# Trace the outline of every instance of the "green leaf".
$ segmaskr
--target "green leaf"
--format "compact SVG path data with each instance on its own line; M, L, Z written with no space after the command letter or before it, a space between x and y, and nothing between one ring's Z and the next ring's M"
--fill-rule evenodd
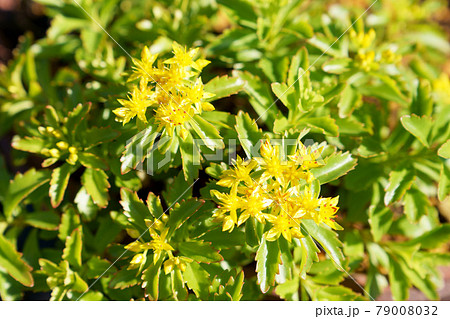
M443 163L442 165L439 182L438 191L438 197L440 201L444 201L445 198L450 195L450 167Z
M273 104L274 100L269 87L258 77L247 72L237 72L239 77L246 82L244 89L246 93L251 97L249 101L260 118L270 128L272 128L274 122L277 117L278 110L277 106Z
M122 229L123 228L110 218L101 216L103 217L97 218L100 225L97 231L93 240L93 245L97 251L102 255L107 246L111 244L115 239Z
M341 74L350 70L350 66L352 61L352 59L348 58L334 58L329 60L322 65L322 70L327 73L336 74Z
M37 228L48 230L54 230L58 229L60 222L60 216L56 213L52 211L42 211L38 212L28 213L24 215L24 220L27 224Z
M125 212L125 216L127 216L129 221L141 232L145 231L148 228L145 225L145 219L152 217L148 209L148 208L138 196L137 193L125 188L120 188L120 198L122 199L120 202Z
M371 227L370 229L373 235L375 242L381 241L382 236L388 232L392 224L393 218L393 214L389 207L381 207L371 206L369 209L369 223Z
M86 168L86 169L81 178L82 183L91 197L95 204L104 209L108 204L108 189L110 186L107 174L102 170L97 170L90 168Z
M309 277L316 283L328 285L337 285L343 281L346 275L345 273L338 270L335 266L331 260L327 259L328 260L322 260L317 263L313 264L309 273Z
M74 230L70 236L66 240L66 245L63 251L62 258L68 261L70 265L76 269L80 269L82 264L81 254L82 252L82 227L80 226Z
M242 90L245 84L245 81L238 77L228 77L227 75L223 76L218 76L214 78L204 85L204 91L206 92L216 94L212 97L205 100L208 102L214 101L237 93Z
M315 178L319 180L321 184L325 184L337 179L342 176L353 170L356 164L357 160L351 156L350 152L343 153L339 152L332 155L325 159L325 165L321 167L317 168L311 170Z
M11 242L10 242L0 234L0 268L4 269L11 276L25 286L30 287L34 286L34 281L31 272L32 268L26 263L22 260L20 252L19 254Z
M148 155L151 151L155 140L158 136L158 135L154 130L153 126L149 124L149 126L144 130L135 135L129 140L121 157L120 160L122 163L121 168L122 174L128 173L131 169L135 169L139 163L143 162Z
M311 299L314 301L345 301L362 300L366 300L351 289L347 287L341 286L324 286L315 284L313 287L315 288L311 295Z
M294 87L288 87L286 84L282 83L278 83L276 82L271 84L272 88L272 90L277 97L289 110L293 111L298 107L299 101L299 97L298 97Z
M281 236L278 240L279 247L281 255L280 254L281 259L281 263L279 269L279 273L276 277L277 283L283 283L287 281L292 280L293 276L294 268L294 262L291 248L289 242L285 238Z
M317 225L313 220L303 220L301 224L303 229L319 243L336 266L339 270L343 270L344 257L340 248L342 244L339 240L336 232L322 226Z
M426 297L431 300L438 301L440 300L436 285L430 278L426 277L427 278L423 278L413 269L411 269L406 266L405 265L404 270L405 272L408 276L411 283L425 294Z
M94 256L88 260L86 264L87 264L88 268L86 272L86 277L90 279L97 278L103 275L103 274L108 275L113 272L113 267L109 267L112 265L111 264L108 260L99 258L98 256Z
M433 126L433 122L431 118L426 116L419 117L414 114L410 115L405 115L401 117L401 121L404 128L418 139L425 147L429 147L429 142L428 138L430 134L431 130Z
M245 234L238 228L234 229L231 233L223 232L220 228L216 228L207 232L202 236L200 238L205 241L212 242L213 246L219 248L227 248L231 246L238 246L242 245L245 241Z
M402 268L398 261L391 257L389 264L390 264L389 269L389 278L390 286L392 294L394 300L403 301L408 299L409 293L409 283L407 278L404 273Z
M441 225L434 229L425 233L424 234L409 241L408 244L411 245L420 244L422 248L427 249L434 249L439 247L444 244L448 243L450 239L450 224Z
M188 287L194 292L196 296L202 300L208 300L209 295L210 279L210 274L206 271L196 262L188 263L187 262L186 269L183 273L183 276L186 281Z
M232 278L228 281L224 291L229 296L231 301L238 301L242 298L243 294L242 295L242 290L244 283L244 271L241 271L238 275Z
M364 257L364 244L363 240L360 235L360 233L358 230L354 229L345 233L344 248L344 255L349 256L360 257Z
M195 115L191 122L189 121L194 130L203 141L207 147L212 150L216 149L223 149L225 146L221 137L218 130L210 123L198 115Z
M312 38L307 41L312 46L317 48L323 52L326 52L328 56L329 55L333 56L334 57L341 57L342 53L338 50L339 49L333 48L333 44L332 40L327 38L326 36L319 34L316 33Z
M195 261L200 262L208 263L215 262L219 262L223 260L223 258L211 245L211 243L200 241L196 241L192 242L181 242L178 246L179 251L185 256L195 260Z
M306 38L312 38L314 35L314 30L312 26L306 21L299 21L299 22L292 25L293 30L297 31L301 35Z
M365 128L364 124L350 117L345 117L347 118L337 118L336 120L336 124L339 128L339 134L345 135L362 136L366 134L368 130Z
M88 168L103 170L109 169L108 168L108 166L105 161L101 159L97 156L91 153L85 152L79 152L78 155L78 159L80 163L84 166Z
M13 137L12 143L12 147L18 150L34 153L40 154L42 150L45 146L45 142L43 139L36 137L27 137L21 138L17 135Z
M417 55L411 60L410 65L411 69L421 78L425 79L432 80L438 77L440 75L439 74L436 69L426 62L418 55ZM427 97L430 95L426 95Z
M178 228L189 218L205 203L205 201L196 199L197 198L193 198L188 200L177 203L171 208L169 218L167 225L170 229L169 234L168 232L168 237Z
M33 167L24 174L18 173L15 177L10 183L5 199L3 203L4 207L3 207L5 216L9 217L18 204L35 190L42 185L49 181L50 177L50 172L45 170L36 171Z
M300 239L299 238L301 245L301 254L300 275L301 279L305 279L307 273L310 269L313 263L319 261L317 253L318 254L320 251L316 245L311 237L312 236L306 236Z
M407 99L402 93L399 88L397 82L388 76L383 74L373 74L381 81L377 84L371 83L371 77L367 76L368 83L359 86L358 89L359 93L366 96L372 96L377 97L383 99L387 101L393 101L401 105L407 105Z
M187 288L186 288L184 280L182 273L180 269L176 268L175 270L170 273L172 286L172 290L173 296L175 300L182 301L187 300L188 294Z
M239 23L247 26L256 25L257 16L255 11L251 4L244 0L217 0L218 4L230 10L234 16L236 16L238 24Z
M81 187L76 196L75 197L74 202L76 205L79 212L89 221L95 218L96 214L99 209L95 204L92 199L90 195L87 192L85 187Z
M362 102L362 98L360 94L350 85L347 85L344 89L338 103L339 115L340 118L345 118L351 115L354 109L358 107L361 103Z
M185 178L186 181L191 182L198 177L198 173L200 166L200 153L198 147L194 144L192 135L189 133L184 141L180 139L180 150L182 161L182 165Z
M417 86L417 89L413 98L411 105L411 112L420 116L424 115L429 116L432 114L433 108L433 101L431 97L431 89L429 81L425 80L420 80Z
M113 289L124 289L133 286L137 285L140 281L139 275L138 273L138 269L132 269L122 268L112 277L108 284L109 287Z
M258 235L257 228L256 230L257 224L259 227L259 223L256 221L254 217L250 217L245 223L245 232L246 242L250 247L254 247L260 244L260 239Z
M159 258L155 265L153 262L148 268L143 271L142 279L144 282L142 286L145 290L147 295L150 300L158 300L159 294L159 286L161 270L161 266L163 262L163 258Z
M287 74L289 61L287 56L282 57L282 56L271 57L263 56L259 61L257 65L263 71L264 75L268 78L270 82L275 82L279 81L284 82Z
M192 189L189 184L185 181L182 171L176 177L171 180L167 181L166 191L163 191L163 197L168 206L170 206L176 202L179 201L188 199L192 197Z
M67 121L65 124L65 126L69 134L75 136L75 131L84 118L85 118L91 107L91 103L82 104L80 103L69 113Z
M84 149L89 149L99 144L112 141L120 135L120 132L114 130L109 127L92 127L86 131L86 148Z
M65 191L67 187L70 176L73 166L67 163L66 163L61 166L54 169L52 173L50 182L49 195L51 199L51 203L54 208L58 207L63 199Z
M299 278L295 278L292 280L290 280L276 286L275 291L277 295L279 295L282 299L290 301L296 301L300 298L298 298L299 286ZM253 300L256 299L255 297Z
M163 210L159 196L157 196L151 192L148 194L147 201L147 206L149 211L152 216L156 218L160 218L163 214L164 213Z
M260 245L257 251L255 259L257 263L256 268L257 276L261 291L266 294L270 287L274 285L275 281L275 277L278 272L280 261L280 253L278 243L277 241L268 241L263 237Z
M323 134L336 137L339 135L339 128L336 124L336 122L334 119L327 117L317 117L313 118L308 118L304 120L299 121L297 124L304 123L309 127L310 127L312 132L322 133Z
M88 291L78 300L81 301L105 301L107 300L101 292L97 291Z
M295 83L298 82L299 76L299 71L300 69L307 70L309 67L308 52L306 48L307 47L302 47L292 58L289 68L287 80L287 85L290 86L294 86Z
M45 119L47 123L51 126L55 128L57 128L59 125L60 120L58 115L54 107L50 105L47 105L44 110L45 112Z
M410 188L415 179L415 174L411 169L405 168L404 169L391 171L389 178L389 182L385 189L386 192L384 198L384 202L386 206L390 204L400 200L408 189Z
M413 222L418 222L423 215L427 215L430 204L427 196L417 188L413 187L406 193L403 200L404 204L404 211L408 219Z
M21 293L22 288L21 285L5 272L0 268L0 296L3 301L18 301L22 299L22 291Z
M371 136L368 136L363 138L360 145L357 150L359 156L366 158L369 158L379 156L385 154L386 152L381 141L378 139Z
M261 129L259 129L255 121L246 113L240 111L236 117L236 130L238 134L239 140L248 158L252 158L255 153L255 151L259 151L259 148L258 148L260 140L263 139L263 133Z
M65 241L68 236L70 236L74 229L78 227L80 224L80 217L77 213L75 209L72 205L69 205L64 207L64 212L62 216L61 223L58 236L62 241Z
M369 267L365 289L368 293L368 296L370 296L373 298L377 298L385 289L388 285L388 283L386 277L380 273L378 269L372 265L369 266Z
M125 213L129 220L141 233L147 229L147 227L145 224L145 220L152 216L151 215L148 208L138 196L137 193L132 191L125 188L120 189L121 199L120 203L124 209Z
M445 158L450 159L450 140L447 140L438 150L438 155L441 157Z

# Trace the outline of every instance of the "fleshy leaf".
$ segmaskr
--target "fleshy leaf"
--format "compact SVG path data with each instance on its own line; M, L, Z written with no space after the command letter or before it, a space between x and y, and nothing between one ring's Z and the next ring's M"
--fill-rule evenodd
M75 269L81 268L82 262L81 256L82 248L82 230L81 226L72 232L72 233L66 240L66 246L63 252L63 259L67 260L71 266Z
M406 115L401 117L401 121L404 128L418 139L424 146L429 147L429 143L428 138L430 134L433 124L431 118L426 116L419 117L414 114L410 115Z
M191 242L183 242L178 245L178 248L183 255L187 257L191 258L198 262L210 263L213 262L219 262L223 260L223 258L211 245L211 243L196 241Z
M59 206L64 196L72 170L73 166L67 163L66 163L61 166L54 169L52 173L49 191L49 195L51 199L51 203L54 208Z
M337 236L337 233L329 229L322 226L317 225L313 220L304 220L301 224L303 229L305 229L309 235L313 237L322 247L330 258L340 271L344 270L343 269L343 265L344 257L341 249L342 245Z
M278 272L280 261L280 253L278 243L277 241L268 241L264 238L262 238L261 243L256 254L255 260L257 261L256 268L258 282L263 293L266 293L270 287L274 285L275 281L275 277Z
M5 238L0 233L0 267L8 272L8 274L25 286L29 287L33 287L34 281L31 272L32 268L26 263L21 259L21 254L17 252L13 245Z
M438 150L438 155L445 158L450 159L450 140L447 140Z
M108 189L110 186L107 174L102 170L96 170L91 168L87 168L81 178L82 183L91 197L95 204L102 208L106 207L108 204Z
M335 180L353 170L356 164L357 160L351 156L349 152L343 153L339 152L334 154L330 156L324 160L326 164L322 167L317 168L310 170L313 174L320 182L322 184L328 183Z
M259 151L258 144L263 137L263 133L261 129L259 129L255 121L246 113L240 111L236 117L236 130L238 134L239 140L248 158L250 158L254 155L255 151Z
M7 217L11 216L12 212L17 205L26 197L30 194L36 189L40 186L49 181L50 177L50 172L44 170L36 171L33 167L24 174L18 173L15 177L10 183L5 199L7 199L3 202L4 208L4 213Z
M401 199L405 193L411 186L415 179L415 174L411 169L405 168L400 170L395 170L390 173L389 179L389 183L385 189L386 193L384 197L384 202L386 206L397 201Z
M206 92L215 94L214 96L205 100L208 102L214 101L237 93L244 87L245 81L238 77L230 77L226 76L218 76L214 78L204 85L204 91Z

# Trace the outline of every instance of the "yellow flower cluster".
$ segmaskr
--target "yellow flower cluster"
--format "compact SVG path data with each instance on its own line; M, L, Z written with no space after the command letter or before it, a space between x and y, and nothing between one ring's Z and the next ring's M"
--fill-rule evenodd
M302 219L312 219L318 224L324 223L334 229L338 228L334 220L337 210L338 197L330 198L321 198L313 192L311 186L315 179L310 170L324 164L319 160L321 149L306 147L300 142L294 155L288 156L286 160L281 159L279 145L273 146L267 139L262 145L260 151L261 156L245 161L238 157L233 167L223 172L221 178L216 184L231 189L226 194L215 190L210 191L220 206L213 215L223 223L222 230L231 232L236 225L240 227L248 218L253 217L261 223L269 222L271 227L264 235L267 240L272 241L278 239L281 235L290 242L293 238L302 238L300 224Z
M129 76L129 81L139 80L139 85L134 85L127 99L118 99L122 107L118 108L113 111L119 121L125 124L137 116L140 121L147 123L147 108L154 108L154 118L159 130L165 129L168 134L173 135L175 127L180 127L180 133L183 138L187 132L183 125L192 118L195 114L199 114L203 111L212 111L214 107L204 100L214 95L204 91L204 86L199 76L202 70L210 62L204 59L194 59L198 52L198 48L188 50L174 41L173 46L173 57L163 61L158 61L157 66L153 66L158 56L151 53L148 47L144 47L141 53L141 60L134 59L133 73Z
M357 32L352 29L349 34L352 43L357 50L355 58L355 62L358 67L362 70L366 72L377 70L380 68L380 64L394 64L398 63L401 59L401 55L397 54L390 49L387 49L381 52L381 55L377 55L374 50L370 49L374 43L376 37L376 33L372 28L366 33L363 31Z
M50 148L43 148L40 153L48 158L43 164L44 167L50 166L58 160L61 159L65 159L67 163L71 165L75 165L78 160L78 153L81 149L69 144L65 141L67 138L60 129L56 129L50 126L45 127L41 126L38 129L41 135L59 141L54 144L54 147Z
M145 218L145 223L152 238L151 242L142 242L138 240L127 245L124 249L137 253L130 262L128 269L135 269L139 267L140 271L147 261L147 254L149 250L153 250L153 263L155 264L162 258L166 258L165 254L167 254L168 259L164 261L163 265L165 274L169 274L176 268L184 272L188 263L194 262L192 259L184 256L179 256L175 257L173 254L174 248L168 243L168 239L167 237L169 229L166 224L169 218L165 213L159 218L161 219L155 218L153 221ZM140 235L136 233L133 237ZM129 230L131 232L135 231Z
M168 219L168 215L163 214L160 219L155 219L154 221L147 219L145 221L147 227L152 238L151 242L145 242L135 241L125 246L127 250L138 253L133 258L129 265L129 269L138 268L146 263L147 255L148 250L153 250L153 261L155 265L164 252L170 252L174 250L174 249L167 241L168 228L165 225Z

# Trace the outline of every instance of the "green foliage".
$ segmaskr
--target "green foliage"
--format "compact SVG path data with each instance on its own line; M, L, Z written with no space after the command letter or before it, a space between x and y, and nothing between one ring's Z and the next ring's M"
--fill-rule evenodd
M447 35L434 18L446 3L438 0L377 1L369 11L351 1L254 1L246 0L164 1L116 0L79 2L38 0L51 22L44 38L34 40L30 33L21 37L13 58L0 71L0 133L2 145L0 168L0 299L19 300L26 294L46 292L51 300L258 300L276 297L286 300L374 300L389 286L394 300L407 300L412 286L420 290L429 299L439 299L438 288L442 281L438 266L449 264L450 126L450 79L445 64L450 52ZM183 101L191 100L196 111L175 125L171 112L158 114L173 101L154 98L170 86ZM362 295L347 283L358 273L366 275ZM135 116L125 121L117 113L126 103ZM134 87L148 92L132 105ZM264 140L275 147L262 157ZM257 193L265 202L244 202ZM295 218L287 213L292 202L296 205ZM287 164L299 159L289 172ZM12 146L3 153L3 144ZM182 53L175 52L179 42ZM190 76L176 78L184 72Z

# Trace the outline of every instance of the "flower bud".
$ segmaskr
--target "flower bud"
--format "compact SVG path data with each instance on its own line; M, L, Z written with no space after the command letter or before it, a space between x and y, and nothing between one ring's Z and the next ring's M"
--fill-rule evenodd
M53 130L52 133L55 138L60 139L62 138L62 133L58 130Z
M60 151L58 149L54 148L53 148L49 150L49 153L51 157L58 158L60 155Z
M78 159L78 155L76 154L70 154L67 160L68 163L72 165L75 165Z
M40 133L40 134L45 135L47 132L46 128L42 126L40 126L39 125L38 130Z
M56 143L57 147L61 150L66 150L68 147L68 143L64 141L59 141L61 142Z

